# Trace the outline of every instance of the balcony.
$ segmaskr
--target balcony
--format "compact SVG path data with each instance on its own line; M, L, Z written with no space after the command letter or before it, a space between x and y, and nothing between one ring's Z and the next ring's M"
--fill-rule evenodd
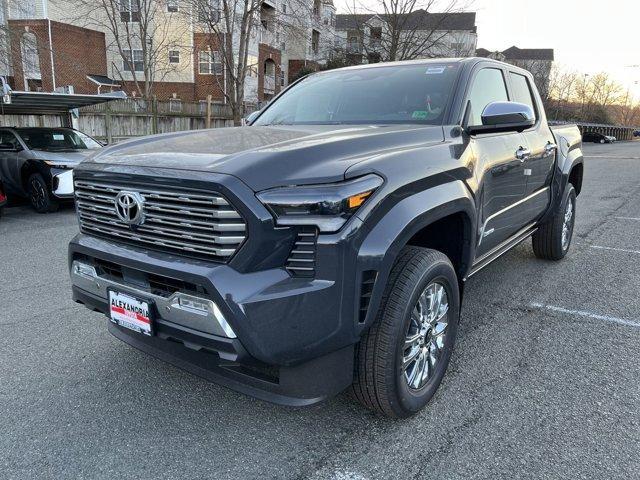
M258 42L279 49L280 47L276 33L272 30L261 25L258 30Z

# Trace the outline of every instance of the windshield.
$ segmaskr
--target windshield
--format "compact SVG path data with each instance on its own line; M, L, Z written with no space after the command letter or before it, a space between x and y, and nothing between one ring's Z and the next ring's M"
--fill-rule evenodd
M458 68L458 63L408 65L339 70L312 75L293 86L264 111L252 125L344 124L426 124L437 125L443 122L446 107L451 95Z
M30 128L26 129L18 129L18 133L29 149L34 150L61 151L67 151L93 149L101 148L100 144L90 137L78 131L67 129L47 129Z

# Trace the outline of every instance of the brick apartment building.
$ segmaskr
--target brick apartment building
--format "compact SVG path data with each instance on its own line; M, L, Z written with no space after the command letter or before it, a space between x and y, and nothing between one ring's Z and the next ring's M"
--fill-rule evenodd
M121 54L111 29L100 27L100 21L77 23L81 20L71 18L77 5L71 0L0 0L0 39L0 59L4 57L11 61L0 62L0 74L8 77L10 85L17 90L34 90L51 91L69 86L77 93L94 93L112 88L121 89L131 95L137 94L133 78L143 79L142 49L126 50L126 58ZM255 31L249 42L249 71L245 84L245 102L256 103L271 99L303 65L319 66L327 60L334 38L335 8L331 0L262 0ZM154 69L153 94L160 100L204 101L210 94L214 101L222 102L226 79L221 56L212 38L198 22L198 15L191 15L188 2L180 0L158 0L163 10L156 20L166 26L158 40L167 42L166 53L158 57ZM134 23L137 17L130 12L134 2L120 1L120 21Z

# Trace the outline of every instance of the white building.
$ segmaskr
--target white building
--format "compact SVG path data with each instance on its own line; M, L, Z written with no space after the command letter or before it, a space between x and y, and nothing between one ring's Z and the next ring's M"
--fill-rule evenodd
M383 14L338 14L336 20L336 47L344 52L349 63L362 63L384 61L391 59L396 60L441 57L463 57L473 55L476 49L477 41L476 16L475 12L433 13L422 10L417 10L409 14L391 16ZM393 53L391 37L398 30L399 49ZM398 27L391 27L392 23Z

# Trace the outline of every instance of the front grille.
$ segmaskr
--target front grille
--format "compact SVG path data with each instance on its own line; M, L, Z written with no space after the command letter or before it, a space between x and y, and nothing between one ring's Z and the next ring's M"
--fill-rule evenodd
M195 192L191 190L166 187L162 188L122 185L82 180L76 180L75 185L75 196L81 232L117 240L123 242L191 256L203 257L220 261L228 261L246 238L246 224L236 209L222 196L216 193ZM131 227L116 215L115 198L122 190L138 192L144 200L144 222L141 226Z

